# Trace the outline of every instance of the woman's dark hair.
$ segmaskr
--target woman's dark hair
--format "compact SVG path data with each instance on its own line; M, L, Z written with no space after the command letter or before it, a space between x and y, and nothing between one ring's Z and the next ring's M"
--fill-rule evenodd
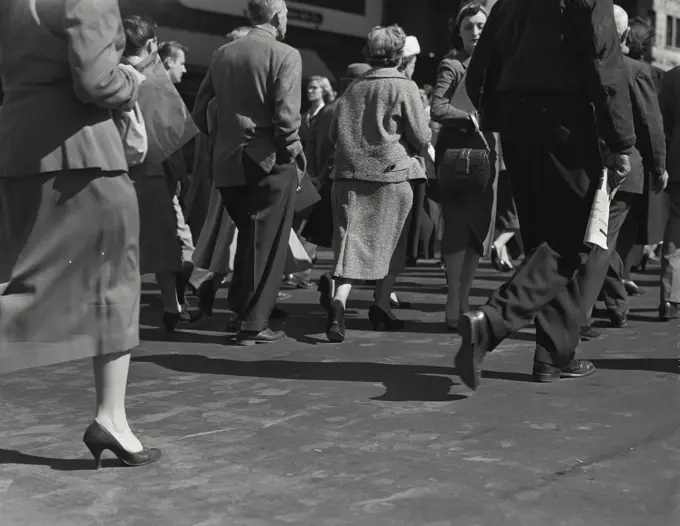
M652 27L647 21L640 17L635 17L629 24L629 31L626 43L629 49L628 55L635 60L650 59L655 36Z
M406 39L406 34L400 26L393 24L394 25L384 27L378 26L372 29L368 36L366 45L363 52L367 62L372 66L397 67L401 62L403 55L403 51Z
M128 17L123 20L123 25L126 38L126 44L124 52L124 56L128 57L139 55L148 41L156 38L156 34L157 24L152 20L135 15Z
M488 17L488 12L484 5L476 2L473 2L461 7L456 17L451 18L448 23L449 35L449 40L454 49L463 50L463 43L460 34L461 25L464 19L474 16L481 12Z

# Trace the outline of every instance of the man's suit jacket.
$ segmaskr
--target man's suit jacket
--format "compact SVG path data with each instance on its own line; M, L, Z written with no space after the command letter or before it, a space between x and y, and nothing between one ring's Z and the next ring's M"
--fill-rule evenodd
M664 76L660 98L668 151L667 162L667 168L669 175L669 183L680 183L680 65L666 72Z
M643 194L645 186L645 177L648 176L652 179L660 178L666 170L666 148L663 124L652 68L649 64L624 56L624 61L628 73L629 89L632 108L636 139L635 147L630 157L631 165L631 172L620 186L618 190L636 194Z
M211 66L199 90L194 111L195 122L203 133L208 133L207 108L212 97L216 99L218 125L213 160L214 182L219 187L248 185L241 161L244 152L268 174L276 164L285 164L297 161L299 166L304 166L303 148L299 138L302 72L301 54L293 48L276 40L275 35L264 28L255 27L244 37L221 47L214 55Z
M117 67L126 43L117 0L1 0L0 5L0 71L5 97L0 114L0 177L16 177L56 171L96 168L106 171L127 171L127 165L119 133L111 118L111 108L130 109L137 97L138 85L133 73Z

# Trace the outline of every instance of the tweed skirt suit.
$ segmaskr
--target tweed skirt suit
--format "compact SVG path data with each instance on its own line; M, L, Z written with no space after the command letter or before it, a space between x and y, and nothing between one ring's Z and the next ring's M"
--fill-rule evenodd
M139 219L136 192L129 177L122 142L111 117L111 108L130 108L137 96L138 86L134 73L118 66L125 43L117 0L28 1L4 0L0 8L0 75L6 96L0 114L0 372L131 350L138 344L140 282L138 260Z
M407 241L404 229L412 209L413 197L411 180L426 178L423 160L417 155L424 150L432 137L417 86L394 67L378 67L357 78L338 100L330 130L330 138L336 145L335 167L333 173L332 203L335 228L333 246L335 253L334 278L364 280L381 280L389 274L395 275L403 271Z

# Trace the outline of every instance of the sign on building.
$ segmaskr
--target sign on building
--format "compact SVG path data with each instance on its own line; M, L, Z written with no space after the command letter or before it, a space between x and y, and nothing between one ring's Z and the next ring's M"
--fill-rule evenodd
M382 6L383 2L378 0L288 0L289 18L289 25L314 29L350 36L365 38L373 27L382 23L383 10ZM188 8L236 16L245 16L248 0L177 0Z

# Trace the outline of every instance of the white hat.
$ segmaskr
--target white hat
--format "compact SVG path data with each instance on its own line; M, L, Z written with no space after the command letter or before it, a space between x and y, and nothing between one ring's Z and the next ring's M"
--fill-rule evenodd
M406 58L414 56L420 54L421 50L418 40L415 36L407 36L405 40L405 44L403 50L403 56Z

